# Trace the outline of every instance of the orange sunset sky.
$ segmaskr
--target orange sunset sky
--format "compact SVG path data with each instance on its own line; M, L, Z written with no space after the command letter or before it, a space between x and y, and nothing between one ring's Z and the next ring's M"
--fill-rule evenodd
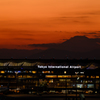
M30 44L37 44L56 43L60 43L65 41L65 39L70 39L71 37L78 36L86 36L89 38L100 38L100 0L0 0L0 49L2 48L15 49L35 49L36 47L27 46Z

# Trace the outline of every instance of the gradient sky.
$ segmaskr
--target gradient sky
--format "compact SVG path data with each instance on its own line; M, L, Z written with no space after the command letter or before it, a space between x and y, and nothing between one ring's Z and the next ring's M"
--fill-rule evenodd
M82 36L84 35L90 38L100 38L100 0L0 0L0 48L17 49L34 49L34 47L30 47L26 45L33 44L52 43L60 43L64 41L66 40L64 39L70 39L71 37L79 35Z

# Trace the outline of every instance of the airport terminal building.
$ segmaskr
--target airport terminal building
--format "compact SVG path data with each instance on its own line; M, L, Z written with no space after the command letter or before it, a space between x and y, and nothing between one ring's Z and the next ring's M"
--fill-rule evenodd
M9 90L16 89L15 92L17 93L21 93L20 90L28 90L29 93L33 91L38 92L41 88L42 92L53 93L66 93L66 92L70 94L73 93L73 94L77 92L80 93L90 93L99 94L100 92L100 60L90 60L86 59L82 60L74 60L76 59L71 60L65 59L61 60L53 59L2 59L4 60L0 60L0 88L7 87L5 88L9 88Z

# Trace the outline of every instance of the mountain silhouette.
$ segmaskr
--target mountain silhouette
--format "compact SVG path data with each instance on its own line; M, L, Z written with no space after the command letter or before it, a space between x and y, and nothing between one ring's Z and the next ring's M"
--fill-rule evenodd
M44 59L56 58L57 59L71 58L71 59L75 58L79 59L80 58L88 58L92 59L95 58L100 59L100 51L99 53L100 49L100 45L97 43L100 42L100 39L90 39L84 36L76 36L74 37L70 38L72 39L67 40L64 42L60 44L55 44L55 47L53 43L53 47L52 44L44 45L43 43L43 46L48 47L48 49L36 54L34 54L34 58L38 58L40 57ZM38 46L42 46L42 44L40 45L36 45ZM32 56L29 57L32 58Z
M99 45L100 41L100 38L92 39L90 39L84 36L74 36L76 37L72 37L71 39L64 41L66 42L61 43L57 44L59 43L55 44L57 43L42 44L33 44L30 46L41 47L47 47L49 49L53 48L56 49L64 50L78 52L83 52L87 51L85 52L97 49L100 49L100 43Z
M70 39L66 41L61 44L60 48L63 48L69 51L75 51L79 52L83 52L87 51L85 52L97 49L100 49L100 45L97 43L99 39L100 42L100 40L99 38L96 42L96 39L94 42L94 39L90 39L84 36L76 36L74 37L73 37Z
M9 49L0 49L0 59L10 59L12 57L15 59L24 59L26 57L29 59L35 59L40 58L45 59L49 59L53 58L58 59L62 59L67 58L71 59L75 58L77 59L84 58L82 59L88 58L92 59L97 58L95 59L100 59L100 38L91 39L84 36L77 36L73 37L71 39L67 40L62 43L56 44L57 43L45 44L33 44L28 46L46 47L49 49L45 50L40 50L36 49L32 50L25 50Z

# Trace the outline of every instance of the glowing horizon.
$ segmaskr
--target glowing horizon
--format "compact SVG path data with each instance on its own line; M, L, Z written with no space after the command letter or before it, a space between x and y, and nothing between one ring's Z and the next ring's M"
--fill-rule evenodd
M89 38L100 38L100 28L99 30L100 22L100 0L74 0L38 0L12 0L0 0L0 46L0 50L1 48L16 49L35 49L35 47L29 47L26 45L33 44L52 43L60 43L66 41L63 39L70 39L71 37L78 36L86 36Z

